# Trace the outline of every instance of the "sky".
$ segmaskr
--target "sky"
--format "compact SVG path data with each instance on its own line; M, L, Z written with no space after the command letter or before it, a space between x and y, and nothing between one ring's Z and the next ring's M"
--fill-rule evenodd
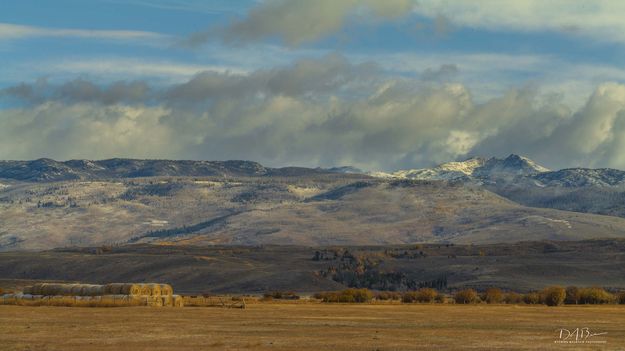
M117 157L216 160L236 159L253 160L268 166L353 166L368 170L392 170L425 167L475 156L502 157L515 152L553 169L572 167L608 167L625 169L625 20L625 2L564 0L454 0L213 0L7 0L0 2L0 159L101 159Z

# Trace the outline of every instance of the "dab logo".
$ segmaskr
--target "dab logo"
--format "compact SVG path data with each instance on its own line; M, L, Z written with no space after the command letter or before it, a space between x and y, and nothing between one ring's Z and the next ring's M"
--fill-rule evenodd
M604 344L608 341L596 337L603 336L609 334L606 332L597 332L591 331L590 327L583 327L581 328L568 329L562 328L557 330L558 335L558 339L554 341L554 343L563 344Z

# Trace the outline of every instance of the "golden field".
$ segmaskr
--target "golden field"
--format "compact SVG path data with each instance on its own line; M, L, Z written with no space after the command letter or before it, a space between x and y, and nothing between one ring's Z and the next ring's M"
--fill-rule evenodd
M616 305L555 307L514 305L470 305L382 304L378 305L258 303L248 305L246 309L205 308L200 307L170 308L131 307L123 308L85 308L0 306L0 343L2 350L215 350L414 350L422 349L524 349L533 350L556 349L568 350L585 349L625 349L625 306ZM587 339L606 343L590 344L555 344L560 328L571 329L588 327L594 333L608 333Z

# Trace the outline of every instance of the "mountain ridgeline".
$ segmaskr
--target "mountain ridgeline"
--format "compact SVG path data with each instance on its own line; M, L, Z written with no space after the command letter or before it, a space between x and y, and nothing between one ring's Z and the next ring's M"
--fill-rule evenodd
M571 187L597 186L612 187L625 185L625 171L606 168L600 169L572 168L555 171L550 170L525 157L512 154L504 159L494 158L487 159L478 157L458 162L448 162L432 168L420 169L402 170L391 173L376 172L372 174L378 177L400 179L439 180L448 180L466 182L471 182L477 184L517 184L523 186L530 184L540 187L550 186Z
M0 161L0 178L32 182L41 182L75 180L86 180L167 176L222 176L239 177L292 176L331 173L358 173L352 167L341 167L330 169L294 167L274 168L265 167L256 162L235 160L221 161L164 160L112 159L95 161L81 160L57 161L45 158L29 161Z

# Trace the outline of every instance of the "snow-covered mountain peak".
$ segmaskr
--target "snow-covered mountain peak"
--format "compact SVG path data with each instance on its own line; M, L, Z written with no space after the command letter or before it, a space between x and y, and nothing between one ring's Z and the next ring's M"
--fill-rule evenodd
M369 174L377 177L407 179L436 180L456 180L463 179L467 180L476 178L480 179L494 177L522 176L533 175L549 171L550 170L538 164L527 157L512 154L503 159L493 157L488 159L480 157L475 157L462 161L456 161L444 163L432 168L399 170L391 173L375 172Z
M472 175L476 168L480 167L484 165L486 161L484 158L476 157L475 158L471 158L464 161L457 161L449 162L441 164L434 168L442 171L455 172L459 172L469 176Z

